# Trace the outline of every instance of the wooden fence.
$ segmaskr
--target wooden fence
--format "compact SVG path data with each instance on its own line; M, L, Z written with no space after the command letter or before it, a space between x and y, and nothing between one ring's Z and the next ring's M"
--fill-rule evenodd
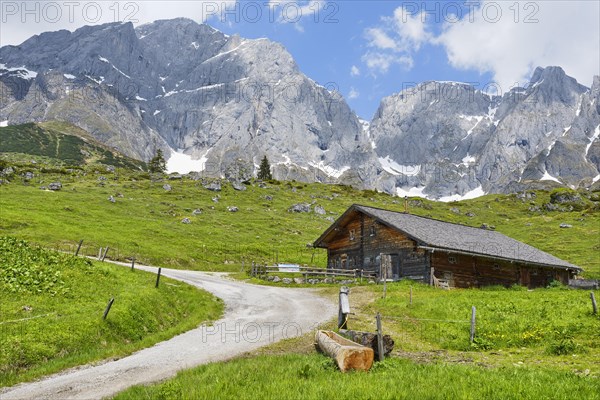
M260 265L256 263L252 263L249 272L250 276L265 279L270 275L281 274L289 274L296 275L305 279L305 281L312 278L330 278L334 279L338 278L355 279L377 279L377 274L373 271L367 271L360 269L342 269L322 268L303 266L296 267L289 270L275 266Z

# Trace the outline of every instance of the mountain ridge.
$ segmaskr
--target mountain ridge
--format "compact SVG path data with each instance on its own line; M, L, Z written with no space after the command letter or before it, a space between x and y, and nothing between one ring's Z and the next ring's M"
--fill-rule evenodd
M0 120L12 124L61 119L81 127L102 142L136 158L147 160L158 146L168 155L176 151L193 160L205 174L236 179L254 172L263 154L269 156L276 179L341 183L398 194L415 193L432 198L510 191L517 187L558 183L573 187L588 186L600 178L600 142L594 132L600 125L600 79L589 89L567 76L560 67L537 68L527 88L514 88L501 96L488 95L465 83L429 81L383 99L376 114L368 124L359 119L338 92L327 90L302 73L290 53L280 44L267 39L245 39L236 35L228 36L209 26L183 18L157 21L135 27L130 23L114 23L36 35L18 46L0 47L0 92L4 93L0 108Z

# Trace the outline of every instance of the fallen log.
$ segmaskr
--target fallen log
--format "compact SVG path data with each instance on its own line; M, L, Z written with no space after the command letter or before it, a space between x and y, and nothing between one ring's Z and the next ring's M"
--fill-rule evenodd
M333 358L342 372L349 370L359 370L368 371L372 366L374 358L374 353L372 349L353 342L331 331L325 331L319 330L316 334L315 340L321 351Z
M373 349L375 355L375 359L378 359L377 333L375 333L360 331L340 329L339 332L340 335L350 340L359 344ZM383 335L384 355L387 356L392 352L395 343L390 335Z

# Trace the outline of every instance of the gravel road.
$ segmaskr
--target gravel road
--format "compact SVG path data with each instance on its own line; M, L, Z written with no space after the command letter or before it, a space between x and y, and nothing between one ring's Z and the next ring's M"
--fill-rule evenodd
M162 275L184 282L208 291L224 300L226 307L224 317L210 326L202 326L121 359L93 366L83 366L44 378L40 381L22 384L0 391L0 399L99 399L111 396L133 385L153 382L173 376L180 370L211 362L225 360L285 338L297 336L315 329L317 325L333 318L337 311L332 303L316 295L309 289L284 288L252 285L228 279L222 274L213 274L201 272L163 269ZM144 270L156 272L156 268L139 266Z

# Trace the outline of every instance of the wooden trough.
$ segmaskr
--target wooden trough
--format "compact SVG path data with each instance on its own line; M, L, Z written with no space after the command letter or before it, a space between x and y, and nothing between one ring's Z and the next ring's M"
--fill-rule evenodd
M316 343L321 351L333 358L342 372L350 370L359 370L368 371L372 366L374 359L374 353L373 349L363 346L345 338L331 331L318 330L316 334Z
M375 333L360 331L342 329L338 330L340 335L354 342L374 350L375 359L379 359L378 348L378 344L377 333ZM390 335L383 335L383 344L384 356L389 356L393 350L395 342Z

